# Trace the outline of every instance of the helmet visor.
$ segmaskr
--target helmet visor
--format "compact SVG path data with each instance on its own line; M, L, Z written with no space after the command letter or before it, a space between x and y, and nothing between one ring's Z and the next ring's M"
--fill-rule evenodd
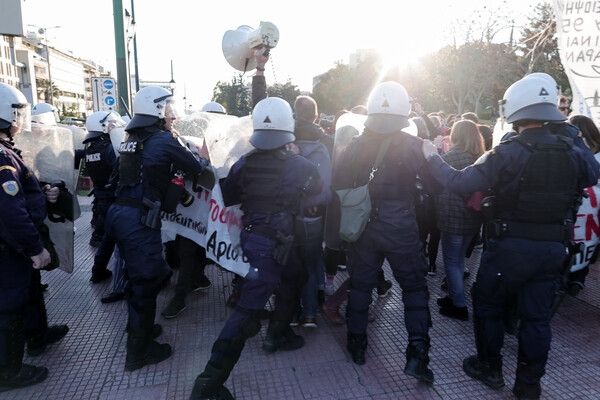
M165 106L164 111L164 117L167 118L176 120L184 117L185 115L179 104L172 98L173 97L169 98Z
M12 107L15 107L15 121L13 122L13 126L21 126L21 129L26 130L31 130L31 108L29 104L19 104Z
M99 122L104 123L105 128L104 133L110 133L111 130L115 128L123 128L127 125L126 124L117 113L113 112L111 112L106 115L104 122L102 120Z

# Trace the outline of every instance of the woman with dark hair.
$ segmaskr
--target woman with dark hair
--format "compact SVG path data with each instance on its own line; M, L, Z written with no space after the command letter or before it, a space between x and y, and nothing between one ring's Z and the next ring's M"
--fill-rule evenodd
M451 193L446 191L436 197L437 225L441 232L442 255L448 283L448 296L438 299L439 311L442 315L466 321L468 317L463 281L465 258L468 247L475 235L479 232L482 220L480 213L466 206L471 193ZM451 142L451 149L441 157L453 168L460 170L474 163L485 151L483 138L476 124L468 120L460 120L453 125L450 136Z
M575 297L584 287L585 279L589 271L589 265L597 260L599 252L599 245L600 239L596 230L587 228L589 223L599 226L600 222L598 216L600 193L600 184L584 189L588 196L582 199L582 203L578 211L578 215L574 230L574 240L577 242L583 242L586 248L584 252L577 256L575 262L571 268L569 279L568 293ZM569 122L579 128L588 146L593 153L597 161L600 162L600 133L598 129L591 118L583 115L577 115L570 118Z

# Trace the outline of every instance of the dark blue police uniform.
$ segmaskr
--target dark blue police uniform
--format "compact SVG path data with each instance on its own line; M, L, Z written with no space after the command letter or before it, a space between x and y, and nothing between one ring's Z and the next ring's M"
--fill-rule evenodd
M160 129L155 125L128 130L129 139L121 144L119 162L119 181L115 202L109 208L106 219L106 231L116 242L119 248L120 256L126 261L129 284L127 295L129 314L128 360L130 355L141 354L147 351L156 311L156 299L161 284L168 274L169 268L162 256L162 244L160 228L161 205L171 182L171 166L190 174L196 174L202 172L208 163L203 157L197 160L191 152L177 141L170 132Z
M292 154L281 149L266 151L254 151L240 158L232 167L227 177L220 182L225 206L240 204L244 214L242 220L244 227L241 233L241 247L252 268L257 270L257 276L244 280L235 311L231 314L213 346L210 361L201 377L207 376L211 379L202 389L202 394L214 396L220 389L239 358L247 339L256 335L260 329L260 314L270 297L277 289L275 309L266 335L276 341L290 332L289 323L295 310L296 300L306 280L306 273L296 254L292 251L285 265L274 259L274 251L281 237L292 237L294 219L299 210L301 195L314 195L320 192L322 184L315 166L302 156ZM191 398L199 395L198 379ZM277 350L277 343L267 350Z
M500 144L480 158L475 164L461 171L454 170L434 154L429 161L432 168L432 175L448 190L456 192L473 192L491 188L497 197L495 220L486 224L487 241L473 290L475 336L478 360L501 374L502 359L501 352L504 336L503 312L506 302L511 298L517 299L521 323L519 334L519 346L517 380L526 385L539 385L539 380L544 374L551 338L549 311L559 272L566 258L566 245L572 233L572 210L569 206L575 207L576 192L596 183L600 168L589 149L583 149L545 127L525 129L518 135L519 141L513 140ZM556 153L567 156L565 165L574 178L564 180L568 186L572 180L570 192L546 197L543 201L529 190L526 197L522 192L538 182L528 182L529 171L528 162L535 153L531 148L559 148L563 144L568 144ZM563 218L540 223L548 215L557 214L554 204L563 208L558 214ZM546 169L555 168L556 163L549 162L540 167ZM560 181L564 173L560 171L554 171L556 181ZM488 384L504 385L501 378ZM532 199L538 199L532 204L526 204Z
M429 296L426 279L427 265L421 247L415 211L415 201L417 193L416 180L418 174L428 192L434 193L437 187L428 173L428 166L421 153L422 139L400 132L388 134L378 134L367 131L353 139L340 159L339 165L336 169L333 184L335 190L356 187L366 184L382 144L387 139L391 140L382 162L369 185L369 191L372 205L370 218L363 233L355 243L348 244L347 257L347 266L350 276L350 290L347 309L348 346L356 363L362 364L367 343L366 333L369 307L372 300L372 290L378 285L378 276L385 258L389 263L392 271L402 290L404 309L404 320L410 343L422 342L424 351L429 348L429 329L431 322L428 301Z
M101 239L104 234L104 223L107 212L113 197L113 193L105 187L108 183L117 159L109 135L102 135L97 138L92 140L90 145L86 150L85 156L86 168L94 185L94 195L97 202L98 217L96 222L94 235Z
M111 256L114 250L115 242L110 236L105 237L105 220L108 209L114 200L114 188L105 188L109 183L111 175L117 162L117 159L109 136L104 134L90 140L92 141L85 151L85 160L88 173L94 184L95 207L97 216L92 237L93 242L100 243L96 253L92 270L92 282L98 282L105 278L110 277L110 273L106 269Z
M40 332L44 332L47 328L46 312L40 284L40 272L32 267L32 261L30 257L40 254L43 250L38 231L46 216L45 197L42 192L39 182L32 172L23 162L18 155L19 151L13 148L12 142L0 139L0 223L0 375L12 371L18 371L22 363L25 337Z

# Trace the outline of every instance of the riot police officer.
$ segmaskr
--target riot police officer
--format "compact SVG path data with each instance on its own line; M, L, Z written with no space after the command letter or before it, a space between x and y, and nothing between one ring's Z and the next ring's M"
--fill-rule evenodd
M308 160L298 155L299 149L292 143L295 139L293 114L290 105L280 98L272 97L258 102L253 113L253 133L249 141L256 149L240 158L232 167L228 175L221 183L225 206L240 204L244 213L242 221L244 228L241 232L241 243L244 255L258 275L250 279L245 279L235 311L231 314L213 347L210 359L204 370L196 379L191 399L232 399L230 392L223 386L241 354L247 339L256 335L260 329L260 315L273 292L278 288L275 310L271 318L263 348L268 351L297 349L304 345L303 338L295 334L289 325L295 306L295 301L301 288L297 283L304 271L294 250L293 222L303 196L319 193L322 186L316 167Z
M435 190L420 151L423 140L402 131L409 123L410 104L408 94L402 85L392 81L380 83L371 91L367 105L368 113L363 134L352 140L341 156L334 173L333 186L335 190L351 188L366 184L373 173L369 189L372 204L370 218L363 233L355 243L348 244L347 255L347 267L350 277L350 289L347 308L348 348L354 362L360 365L365 364L365 353L368 341L366 332L369 308L372 298L372 290L378 285L378 278L384 259L388 260L394 276L402 288L404 308L404 318L409 342L406 352L407 361L404 373L429 383L434 381L433 372L428 368L430 341L428 332L431 324L428 302L429 295L426 280L427 264L423 255L415 216L416 180L418 174L426 188L431 191ZM381 148L387 149L380 165L375 172L374 165Z
M58 189L51 189L49 184L40 188L40 183L32 172L23 162L19 155L20 151L13 147L13 139L29 121L30 111L25 96L15 88L0 82L0 184L2 188L0 192L0 392L39 383L45 379L48 373L46 368L22 363L24 352L25 337L28 337L28 354L33 355L40 355L48 345L62 339L68 331L67 325L48 327L39 270L49 264L51 260L49 252L43 247L38 230L43 224L46 214L46 200L56 202L58 195Z
M463 368L467 375L493 388L504 387L501 350L504 336L503 312L509 298L516 298L520 317L518 362L513 393L520 399L538 399L541 393L540 378L544 375L551 339L550 308L558 275L566 259L566 245L571 239L578 192L596 183L600 168L590 151L574 144L572 138L554 134L548 125L566 120L556 107L557 89L545 79L529 77L517 81L507 89L503 99L505 120L512 124L518 135L500 144L484 155L473 165L461 171L454 170L442 161L430 144L424 146L424 155L428 157L434 177L448 190L459 192L472 192L491 188L495 194L494 214L486 225L486 245L472 293L473 297L475 338L477 354L463 360Z
M125 371L132 371L149 364L157 363L169 357L172 351L169 344L160 344L153 340L161 331L156 329L154 323L156 308L156 299L162 283L169 273L169 268L162 256L161 223L161 213L166 207L167 191L172 190L171 173L173 167L189 174L201 173L208 163L204 158L196 159L192 153L175 139L171 132L165 130L165 108L172 100L172 94L163 88L151 86L142 89L136 94L133 104L134 116L126 128L128 136L119 148L119 175L115 200L107 214L107 233L115 239L121 256L126 261L129 284L127 295L129 318Z
M118 113L104 111L99 111L90 115L86 121L86 126L88 133L82 143L89 145L85 150L85 163L88 173L94 184L94 194L97 212L97 217L90 244L94 247L101 243L96 254L92 272L91 283L97 283L109 278L113 275L106 267L114 249L114 241L107 239L108 243L102 243L105 232L105 219L108 209L114 198L114 189L105 187L109 184L110 177L117 162L117 158L109 135L111 130L117 126L125 126Z
M51 104L42 102L37 104L32 108L31 113L31 118L33 123L51 126L57 126L59 120L59 116L58 109Z

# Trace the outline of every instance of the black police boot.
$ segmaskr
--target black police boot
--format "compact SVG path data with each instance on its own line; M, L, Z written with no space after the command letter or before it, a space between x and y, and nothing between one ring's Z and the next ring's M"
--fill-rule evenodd
M541 394L541 389L540 380L543 375L544 368L540 366L533 366L525 361L520 352L519 353L518 362L516 372L516 377L515 384L512 390L516 397L520 400L524 400L539 399ZM528 382L535 382L533 383L526 383Z
M482 382L488 386L494 388L500 388L505 385L502 373L502 365L500 361L493 364L479 360L478 356L474 355L463 359L463 371L469 376Z
M36 335L27 341L27 354L30 356L38 356L42 354L46 349L50 345L59 341L68 333L69 329L68 325L57 325L48 327L45 333Z
M125 371L133 371L141 368L147 365L158 363L170 357L172 353L172 347L168 344L160 344L150 338L146 330L138 328L139 329L130 329L127 340L127 353L125 367Z
M190 398L190 400L234 400L233 396L227 388L223 384L227 379L231 370L228 371L220 366L216 363L209 361L206 366L204 371L196 378Z
M515 382L514 386L512 390L513 394L520 400L536 400L540 398L541 394L541 386L539 382L534 384L527 384L521 381L518 377Z
M3 351L6 355L5 364L0 364L0 392L30 386L38 383L44 380L48 374L47 368L43 367L38 367L22 363L25 342L23 326L23 321L15 314L13 321L9 327L0 333L4 340L0 340L0 343L4 342L5 347Z
M90 279L91 284L92 283L98 283L103 281L112 277L112 273L111 271L106 269L107 268L99 268L94 265L92 268L92 275Z
M357 334L347 333L347 349L350 353L352 357L353 362L359 365L364 365L366 362L365 357L365 353L368 343L367 334Z
M287 351L296 350L304 346L305 342L303 337L295 334L293 330L289 325L289 323L281 321L271 321L268 326L267 333L262 346L263 350L270 352L274 352L278 350Z
M405 374L430 384L434 382L434 374L428 366L430 360L428 353L430 346L426 341L414 341L409 343L406 352L407 361L404 370Z
M152 328L150 337L153 339L155 339L159 337L163 332L162 326L159 324L154 324ZM127 324L126 328L126 332L129 332L129 324Z

